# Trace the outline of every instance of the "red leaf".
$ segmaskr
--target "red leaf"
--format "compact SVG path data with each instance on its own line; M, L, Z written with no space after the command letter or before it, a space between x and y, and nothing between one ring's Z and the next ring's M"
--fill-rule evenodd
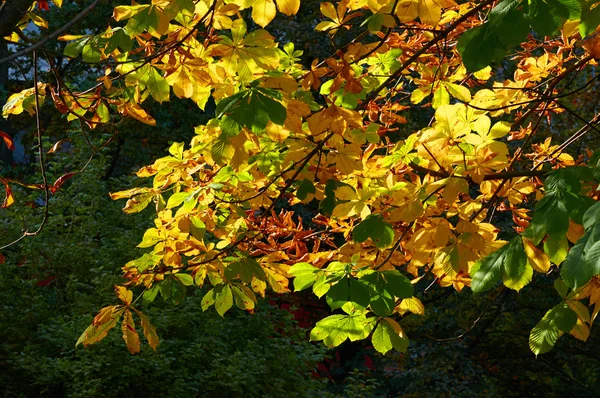
M49 11L49 6L47 0L38 0L38 9L40 10Z
M72 172L64 175L60 177L54 182L53 186L49 189L52 194L56 193L66 180L74 176L78 172Z
M0 131L0 137L2 138L9 150L13 150L15 149L14 144L10 136L2 131Z

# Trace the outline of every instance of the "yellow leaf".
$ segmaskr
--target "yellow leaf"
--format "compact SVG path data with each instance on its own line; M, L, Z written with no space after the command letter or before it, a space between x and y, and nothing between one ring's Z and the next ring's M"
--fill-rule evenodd
M48 22L43 18L33 13L28 13L28 15L31 19L34 24L41 27L46 28L48 28Z
M266 128L266 133L270 139L276 142L283 143L290 134L290 130L276 124L269 122ZM289 115L288 118L289 121Z
M417 315L424 315L425 308L422 302L416 297L412 297L407 299L403 299L398 307L399 313L402 315L408 311Z
M128 310L126 310L123 318L122 325L123 338L125 342L130 353L133 354L140 352L140 341L139 336L135 329L135 324L131 312Z
M113 18L117 21L119 21L130 18L135 15L144 10L150 7L149 3L144 5L124 6L119 6L114 8L113 14Z
M572 243L576 243L584 234L584 229L582 225L576 223L571 220L569 220L569 226L568 230L566 234L568 240Z
M522 237L524 249L527 256L529 265L536 271L542 273L548 273L550 266L550 261L547 255L542 251L535 247L535 245L526 238Z
M76 342L76 346L82 344L85 346L101 341L107 335L109 330L113 328L117 323L125 308L121 306L110 306L102 309L94 319L93 323L85 330Z
M130 116L139 121L143 123L148 125L155 126L156 122L148 113L137 104L125 103L125 115Z
M587 341L588 338L590 334L590 330L588 326L580 319L577 319L577 323L569 333L576 338L583 341Z
M171 74L166 77L166 81L173 87L173 91L177 97L182 98L191 98L194 93L194 88L195 84L192 80L191 76L188 72L186 67L182 64L175 72Z
M126 288L122 286L115 285L115 291L119 299L124 302L126 306L130 305L133 298L133 293L129 290Z
M410 22L418 17L422 23L436 26L440 21L442 12L442 8L446 8L456 6L456 3L452 0L406 0L404 1L400 1L396 9L396 14L401 22Z
M125 198L129 198L136 195L143 193L146 193L153 192L152 188L142 187L140 188L135 188L127 190L110 193L109 194L112 200L116 200Z
M63 35L58 37L57 40L62 41L71 41L86 37L89 37L89 35L74 35L66 34L68 35Z
M457 198L459 193L467 193L469 189L469 185L467 180L462 178L449 178L444 188L442 195L444 200L449 204L451 204L455 202Z
M275 4L273 0L256 0L253 5L252 13L252 17L255 22L262 27L264 27L272 21L276 14L276 9Z
M320 9L322 14L326 17L332 20L337 21L338 21L338 18L336 10L333 4L328 2L326 2L320 4Z
M141 319L141 325L143 329L143 333L152 349L155 351L159 344L159 340L158 336L156 332L156 328L151 324L148 317L140 311L133 309Z
M300 0L277 0L277 6L280 12L284 14L289 16L294 15L298 12L300 5Z

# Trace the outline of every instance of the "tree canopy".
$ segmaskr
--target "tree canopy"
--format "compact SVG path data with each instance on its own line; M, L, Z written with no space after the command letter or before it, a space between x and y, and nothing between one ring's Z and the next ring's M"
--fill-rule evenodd
M100 341L118 324L130 353L140 352L140 329L153 350L159 345L159 333L142 310L158 297L178 304L191 286L211 285L200 305L223 315L234 306L252 312L260 295L311 289L316 297L325 298L333 313L317 322L309 337L330 347L367 338L378 352L408 349L410 332L401 326L404 318L427 311L421 296L433 287L481 292L525 291L535 278L551 277L557 301L530 332L529 345L535 355L548 352L565 332L585 342L600 308L600 151L592 152L597 145L597 60L600 56L600 6L588 0L487 0L479 2L446 0L347 0L319 3L319 14L301 15L316 3L297 0L159 0L115 6L111 21L97 20L94 27L75 29L98 4L97 0L82 8L67 25L45 33L44 9L58 12L68 4L4 0L0 7L0 32L6 42L0 64L29 57L33 85L5 96L2 114L6 118L29 112L36 120L37 155L42 181L28 182L0 174L6 193L2 207L19 206L12 189L15 184L43 192L39 226L0 243L3 250L41 231L49 215L53 196L81 170L68 170L52 182L46 177L47 158L66 143L61 139L45 152L41 120L44 112L59 112L65 122L85 137L93 157L98 149L87 138L103 128L115 135L127 118L161 129L160 116L148 110L175 98L187 100L212 118L191 131L187 142L172 142L166 156L136 171L139 178L152 178L152 183L109 194L113 200L127 199L123 212L136 213L150 207L155 211L154 223L137 247L147 249L142 256L123 265L124 282L115 287L117 304L102 308L77 342L86 346ZM330 54L320 59L305 56L310 47L298 48L284 22L294 20L315 29L316 41L330 44ZM85 79L73 80L62 70L73 63L83 65ZM13 135L0 131L7 148L14 149Z

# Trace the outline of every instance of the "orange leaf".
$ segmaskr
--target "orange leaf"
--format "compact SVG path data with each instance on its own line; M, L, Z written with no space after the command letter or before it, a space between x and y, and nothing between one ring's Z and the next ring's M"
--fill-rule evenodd
M2 131L0 131L0 137L2 138L9 150L13 150L15 149L14 144L10 136L9 135Z

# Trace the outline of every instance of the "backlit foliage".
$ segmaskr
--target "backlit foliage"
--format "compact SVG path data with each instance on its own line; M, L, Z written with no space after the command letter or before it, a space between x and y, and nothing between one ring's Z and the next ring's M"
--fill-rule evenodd
M139 170L136 175L151 179L149 186L110 194L113 199L126 199L125 213L139 212L150 205L156 212L154 228L148 229L138 247L148 249L143 256L124 265L125 286L115 287L121 304L103 308L77 342L86 345L99 341L118 323L131 353L141 350L135 315L151 348L158 346L157 334L149 319L134 306L138 299L148 304L158 296L179 303L189 286L211 285L201 304L204 310L212 306L223 316L234 305L249 312L268 288L278 293L311 289L316 296L325 297L334 314L318 322L309 337L333 347L344 342L370 338L377 351L407 350L410 332L398 323L407 313L423 314L427 309L415 295L428 287L421 281L430 275L443 288L481 292L500 287L521 291L539 274L561 274L555 283L557 302L531 332L530 346L535 355L550 350L563 332L585 341L600 309L600 207L597 188L600 177L600 155L591 153L574 158L564 150L594 128L596 117L562 141L541 137L542 127L564 112L574 112L562 100L574 98L591 83L575 89L569 85L577 74L596 68L600 42L594 32L600 20L600 9L593 1L559 0L446 1L428 0L344 0L320 5L322 19L315 27L324 40L334 40L341 31L358 28L356 38L335 49L330 57L301 65L302 51L277 39L267 28L277 14L294 15L303 7L300 0L155 0L150 3L116 7L108 28L96 36L64 36L66 56L104 67L96 86L81 93L50 82L38 82L39 101L52 101L68 120L80 120L90 128L128 116L153 126L157 120L143 108L149 98L161 103L173 97L190 98L202 110L214 100L217 112L208 123L197 127L192 141L172 143L168 155ZM36 113L35 90L31 88L10 96L2 114ZM413 114L431 110L431 122L399 137ZM312 220L302 220L289 208L302 203L318 208ZM513 231L499 231L498 213L513 219ZM3 207L13 204L9 181L2 180L7 194Z

